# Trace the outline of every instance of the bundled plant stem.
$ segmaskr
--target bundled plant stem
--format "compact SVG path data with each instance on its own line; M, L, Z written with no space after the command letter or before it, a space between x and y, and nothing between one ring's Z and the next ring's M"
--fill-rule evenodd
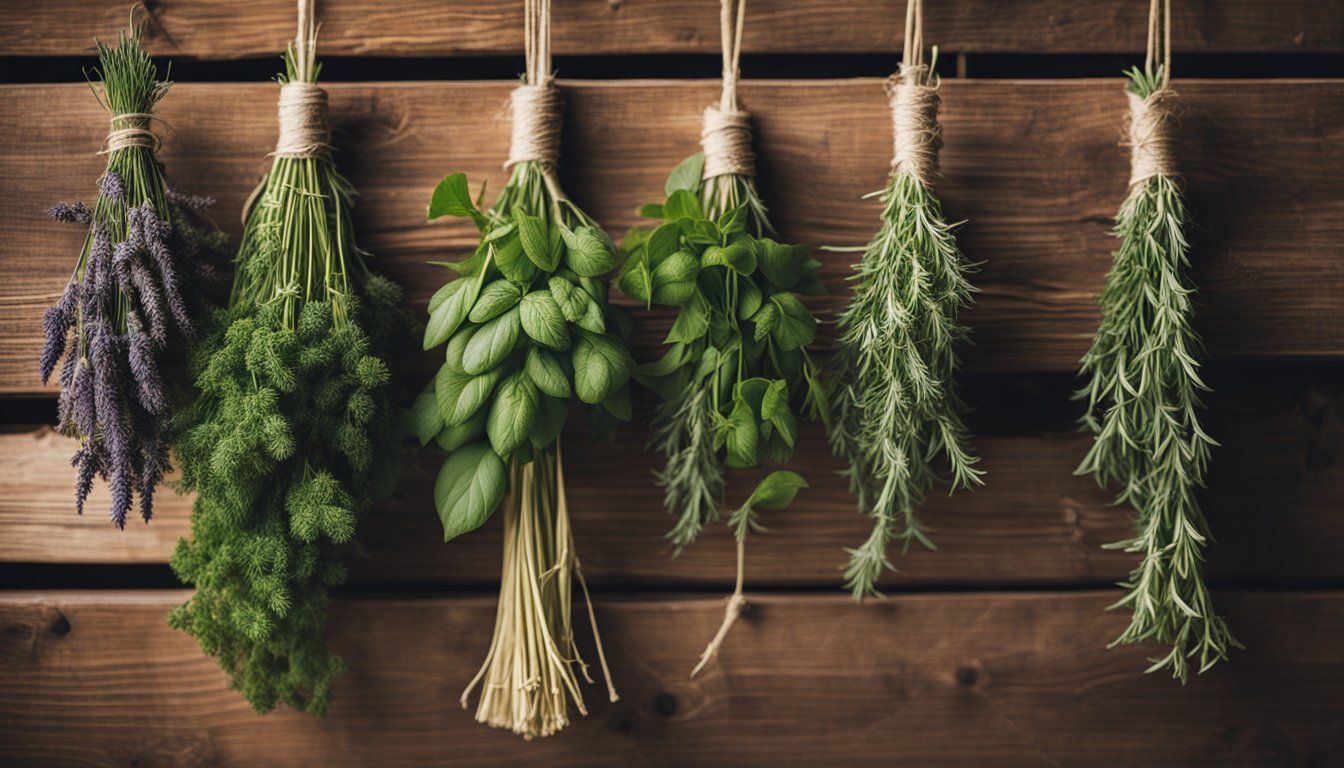
M417 332L395 284L368 271L354 238L350 212L355 192L331 161L325 92L317 86L316 31L310 0L300 0L299 36L286 52L279 107L280 133L272 167L247 210L229 306L214 315L207 337L191 361L199 396L179 421L183 486L196 491L191 540L180 541L171 563L181 580L196 587L195 595L171 613L170 624L195 636L205 652L215 656L256 711L267 712L279 703L321 716L328 707L332 679L345 667L323 641L328 588L342 583L346 574L333 546L350 542L371 498L392 492L401 458L389 358Z
M1183 231L1189 219L1175 166L1171 138L1177 97L1170 87L1170 4L1152 1L1148 53L1144 69L1129 71L1131 170L1130 191L1118 214L1115 234L1122 241L1100 297L1103 319L1080 370L1089 382L1077 395L1089 406L1082 422L1095 441L1077 471L1122 487L1116 503L1129 503L1137 512L1135 537L1109 546L1141 555L1141 562L1123 585L1129 593L1112 607L1132 610L1131 623L1112 645L1152 641L1172 647L1147 670L1167 669L1185 683L1193 661L1201 674L1239 645L1216 612L1203 577L1202 552L1211 535L1195 495L1202 484L1213 441L1199 425L1200 390L1208 390L1198 373L1201 344L1191 325L1193 312L1187 240ZM1164 38L1162 62L1157 62L1159 38Z
M889 79L888 92L895 136L891 176L880 196L884 204L881 228L864 250L856 271L850 304L839 314L832 403L836 423L830 434L834 454L845 462L850 488L857 498L859 511L875 521L869 539L850 552L845 578L856 600L877 592L876 585L884 568L893 568L885 553L894 538L907 549L913 540L934 549L917 516L917 509L940 476L934 463L941 458L949 467L951 488L971 488L982 483L977 460L966 447L967 435L953 381L958 365L957 346L965 341L967 330L958 320L959 311L970 304L973 289L966 276L972 267L962 257L933 189L940 145L938 79L934 69L938 49L927 66L923 56L921 0L910 0L907 9L905 45L900 72Z
M76 267L59 301L44 314L45 343L38 366L45 384L61 361L60 432L81 442L71 461L77 470L76 509L82 513L96 475L108 483L111 493L110 519L122 529L138 494L140 515L147 523L152 516L154 492L170 468L167 420L174 403L175 358L171 347L192 340L197 299L195 282L212 274L212 258L224 246L223 237L198 215L212 201L169 194L156 155L160 141L150 127L154 109L172 84L158 79L157 69L140 45L140 28L133 26L111 47L96 41L101 85L92 88L111 118L111 129L106 142L107 169L99 181L99 195L92 210L81 204L60 204L50 210L54 219L89 227Z
M443 286L431 300L424 349L446 343L446 362L412 408L421 444L434 441L449 454L435 482L435 501L447 541L481 526L503 502L504 555L494 639L482 667L461 695L464 708L477 685L482 686L476 720L529 738L552 735L569 724L569 701L586 716L579 678L591 681L572 631L572 589L576 580L587 598L567 506L560 440L572 395L591 407L595 433L609 437L618 421L630 419L628 318L608 303L606 276L618 263L613 242L591 218L565 196L557 179L562 103L551 72L549 48L550 0L527 0L527 82L512 93L513 125L509 180L493 206L483 212L470 197L465 176L456 173L441 181L429 205L429 219L447 215L472 219L482 236L473 256L444 264L462 275ZM588 612L610 700L617 701L589 600Z
M622 244L629 255L617 284L625 294L650 306L655 303L679 308L663 358L638 370L636 376L665 400L655 417L655 443L668 459L658 476L668 510L679 518L669 536L679 550L693 542L704 526L721 518L725 487L723 467L754 468L767 459L783 464L791 457L797 438L796 404L815 417L826 417L826 401L806 346L815 340L817 321L796 295L823 292L808 246L783 245L765 235L774 232L755 186L749 115L739 108L736 89L745 5L741 0L722 2L723 93L720 105L705 110L702 137L705 152L683 162L668 178L665 202L642 208L643 215L663 221L658 227L633 229ZM743 593L745 540L761 509L784 509L807 484L798 473L781 470L767 474L727 521L737 537L737 579L721 626L692 671L692 677L710 663L747 602Z

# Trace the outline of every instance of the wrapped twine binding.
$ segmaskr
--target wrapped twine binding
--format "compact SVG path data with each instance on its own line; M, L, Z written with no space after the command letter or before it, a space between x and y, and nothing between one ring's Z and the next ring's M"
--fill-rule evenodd
M893 126L893 151L891 166L892 170L905 172L927 187L931 187L938 172L938 153L942 143L938 116L941 102L938 92L939 83L935 75L930 81L927 67L922 65L910 66L902 65L900 71L889 78L886 87Z
M100 155L110 154L120 149L138 147L145 148L157 153L161 146L160 138L148 127L153 118L151 114L139 112L116 115L110 118L111 129L105 140L105 146Z
M1159 176L1174 177L1178 175L1175 158L1174 131L1179 103L1176 93L1168 88L1162 88L1144 99L1132 91L1127 91L1130 110L1128 143L1131 155L1131 173L1128 186L1132 188L1151 178Z
M279 135L273 156L281 157L330 159L332 149L328 113L328 96L325 90L311 82L291 81L282 86L278 103Z
M557 167L560 154L561 132L563 117L563 102L552 78L548 76L539 84L529 84L520 86L511 93L512 129L509 156L503 167L507 169L519 163L533 161L551 170Z
M702 118L701 142L705 157L703 178L707 180L719 176L734 174L754 178L756 156L752 149L752 133L749 113L738 110L726 111L719 107L710 106L705 109Z

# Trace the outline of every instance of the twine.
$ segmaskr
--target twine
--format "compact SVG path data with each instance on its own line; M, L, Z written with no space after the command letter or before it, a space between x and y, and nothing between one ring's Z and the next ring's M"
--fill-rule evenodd
M558 90L549 79L540 84L529 84L517 87L511 94L512 128L509 156L505 164L506 169L520 162L531 161L550 167L556 166L560 157L561 131L563 116L563 104Z
M719 106L706 108L702 116L701 142L705 157L703 179L707 180L722 175L736 175L754 177L756 156L752 150L752 134L749 114L740 108L737 91L740 74L740 55L745 16L745 0L721 0L720 6L722 66L722 92Z
M1146 100L1132 92L1127 92L1130 107L1129 142L1131 154L1131 172L1129 183L1130 188L1156 176L1173 177L1177 175L1173 136L1178 100L1174 91L1165 88L1152 93Z
M922 66L910 67L902 66L901 72L888 79L887 92L893 127L893 150L891 168L908 174L926 186L931 186L938 172L938 151L941 146L941 132L938 120L940 105L937 78L928 79L927 68Z
M291 81L282 86L278 103L279 136L273 156L295 158L330 158L332 147L330 143L330 129L328 119L328 96L325 90L313 83L297 81Z
M105 140L105 148L98 154L110 154L118 150L135 147L149 149L152 153L160 150L161 142L158 136L148 128L152 115L145 113L124 113L110 118L111 129Z

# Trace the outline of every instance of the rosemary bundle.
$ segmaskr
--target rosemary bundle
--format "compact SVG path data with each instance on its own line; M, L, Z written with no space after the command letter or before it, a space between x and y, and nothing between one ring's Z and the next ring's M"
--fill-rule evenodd
M887 82L895 139L889 182L880 196L884 204L881 227L865 249L856 270L851 301L838 317L838 348L833 370L832 407L836 420L830 436L835 455L842 460L860 512L874 519L873 532L863 544L851 550L845 578L856 600L877 592L876 584L884 568L893 568L886 554L891 541L898 538L907 549L913 540L933 549L915 511L939 477L933 462L942 457L950 468L952 488L969 488L982 484L976 458L967 450L962 404L952 386L958 364L957 347L968 333L958 320L959 311L970 303L973 289L965 274L969 271L932 187L940 144L938 78L934 70L938 49L926 67L923 57L921 0L911 0L907 7L905 46L900 71Z
M1095 440L1076 472L1094 475L1103 486L1115 482L1121 489L1116 503L1128 503L1138 512L1134 538L1108 546L1141 555L1140 563L1123 585L1129 592L1112 607L1132 610L1131 623L1112 645L1151 641L1171 646L1168 654L1154 660L1149 672L1167 668L1184 683L1193 663L1200 674L1227 657L1229 649L1240 646L1215 611L1203 578L1202 551L1211 536L1196 497L1204 477L1213 441L1199 425L1200 390L1208 390L1198 373L1201 344L1191 325L1193 312L1187 241L1183 230L1190 220L1171 153L1171 134L1177 97L1170 87L1170 5L1160 20L1157 0L1152 2L1149 49L1145 68L1129 70L1131 173L1129 194L1119 211L1115 233L1121 242L1100 297L1103 318L1090 351L1082 358L1081 372L1089 382L1076 396L1088 404L1082 423ZM1159 24L1165 29L1165 62L1155 63Z
M333 547L353 540L359 518L374 497L392 492L401 456L389 354L417 332L396 285L368 270L354 239L350 214L354 192L330 159L325 92L316 85L315 28L310 8L301 2L298 39L287 49L280 99L280 137L272 166L247 211L228 308L218 311L191 363L199 396L178 422L184 488L196 490L191 539L180 541L171 563L181 580L196 587L195 595L171 613L170 624L195 636L205 652L215 657L256 711L265 713L280 703L321 716L327 710L332 680L345 667L323 642L328 589L343 582L346 572Z
M111 117L111 131L106 141L107 169L99 181L99 195L92 210L82 204L59 204L50 210L54 219L89 227L76 267L59 301L44 316L45 343L39 363L40 378L46 384L64 355L60 370L59 431L81 442L71 461L76 470L76 509L82 513L96 475L105 479L111 490L110 519L122 529L138 494L140 515L147 523L152 516L154 492L169 469L168 417L173 406L177 361L170 346L192 339L197 300L196 283L213 275L213 263L226 243L201 214L212 201L169 193L164 183L163 169L155 155L160 142L150 127L153 110L172 84L158 79L157 69L140 45L140 30L133 25L112 47L96 41L101 87L93 91Z
M663 221L657 227L632 229L622 244L628 256L618 281L619 288L636 301L679 307L662 359L637 370L636 377L664 398L655 418L655 443L668 459L657 476L668 510L678 517L669 537L679 549L692 543L705 525L720 519L725 487L723 466L752 469L767 459L787 463L798 439L795 405L825 419L827 403L806 346L815 340L817 321L796 295L822 293L817 264L806 245L784 245L765 235L774 233L755 185L749 116L738 107L736 88L745 2L723 2L724 88L721 104L705 111L702 139L706 153L688 158L668 177L665 202L642 208L643 215ZM806 483L797 473L780 470L768 474L728 518L737 540L737 580L721 626L691 674L699 673L712 659L747 602L743 594L745 543L749 530L758 527L757 510L786 508Z
M480 527L503 502L504 552L498 612L492 644L481 669L461 695L464 709L475 686L482 685L476 720L529 738L554 734L568 724L568 699L586 716L578 676L591 682L572 633L571 596L575 580L587 595L576 553L566 498L560 437L572 395L590 406L596 434L606 436L632 414L628 381L633 363L626 346L630 321L609 304L604 276L617 265L616 248L601 228L563 193L556 178L562 106L549 66L549 0L527 2L527 82L513 92L513 140L509 160L510 178L493 206L482 212L471 199L464 174L453 174L439 183L429 206L429 219L447 216L471 218L482 236L473 256L444 264L462 276L445 284L431 299L424 349L446 344L446 361L412 408L421 444L434 441L448 454L435 483L435 502L447 541ZM590 602L588 610L610 699L616 701Z

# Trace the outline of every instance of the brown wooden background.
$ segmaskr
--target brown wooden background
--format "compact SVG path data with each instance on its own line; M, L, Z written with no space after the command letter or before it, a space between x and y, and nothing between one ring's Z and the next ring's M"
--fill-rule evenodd
M1073 428L1072 371L1096 324L1095 297L1110 259L1109 221L1124 192L1127 158L1117 146L1125 100L1116 74L1142 50L1146 3L1093 0L959 0L929 4L926 37L943 48L945 145L940 193L970 258L983 262L964 386L989 484L976 494L932 498L926 512L939 551L912 551L885 580L891 597L855 606L839 590L842 549L865 535L818 429L808 430L794 463L814 484L749 547L752 607L713 668L694 682L686 674L718 622L731 575L732 542L721 528L673 561L661 537L667 526L639 425L608 446L588 446L577 428L566 442L576 532L622 700L612 706L590 689L591 716L556 738L528 742L478 726L456 701L485 651L492 624L499 541L497 524L444 546L429 496L438 456L423 454L397 497L365 522L351 584L337 593L328 639L350 664L325 722L286 712L256 717L191 639L164 626L166 609L183 598L164 563L188 524L189 498L165 499L153 524L115 532L98 513L73 514L69 441L50 432L55 391L36 382L41 313L66 282L82 235L44 219L49 203L92 196L105 117L80 79L94 34L111 37L126 18L126 2L0 3L0 481L0 762L27 765L957 765L1326 766L1344 762L1344 367L1344 1L1199 0L1176 3L1177 86L1186 99L1184 166L1198 220L1193 257L1210 363L1209 429L1219 440L1204 501L1219 542L1208 554L1218 604L1248 649L1187 686L1142 673L1149 648L1104 649L1127 617L1103 611L1134 559L1098 546L1126 535L1130 513L1072 471L1087 443ZM424 224L423 207L437 179L455 170L499 188L508 134L502 111L521 57L521 2L319 0L323 39L342 166L361 191L360 238L421 309L443 274L423 263L472 245L468 228ZM862 244L876 227L877 203L858 199L883 184L891 143L880 77L897 63L901 1L750 0L742 99L755 118L763 191L785 238L815 244ZM717 4L712 0L559 0L553 36L567 104L563 177L569 192L615 234L633 223L636 205L658 198L666 171L697 147L699 110L716 95ZM220 200L216 215L229 232L274 143L274 56L292 34L292 3L275 0L156 0L149 5L151 51L175 58L178 83L162 106L170 181ZM817 308L839 307L850 255L820 254L832 292ZM669 318L641 316L639 354L652 354Z

